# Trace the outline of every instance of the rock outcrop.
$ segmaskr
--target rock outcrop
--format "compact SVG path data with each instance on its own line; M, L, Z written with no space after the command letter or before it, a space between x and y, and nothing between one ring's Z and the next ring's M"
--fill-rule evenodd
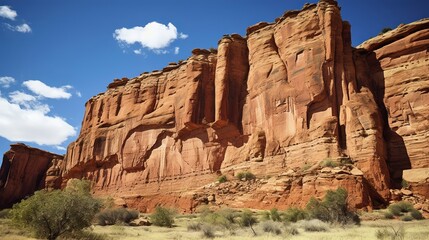
M65 159L52 162L47 175L47 186L54 188L64 186L69 178L84 178L92 180L94 193L100 195L109 195L143 211L151 211L158 204L172 205L184 212L193 211L199 204L208 203L238 207L271 208L275 206L280 209L293 205L302 207L311 196L322 197L327 190L342 187L348 189L351 207L368 208L389 203L393 195L389 188L400 188L404 169L428 169L429 93L429 19L406 25L370 40L354 49L351 44L351 26L342 20L337 2L332 0L322 0L317 4L306 4L301 11L289 11L271 23L262 22L248 28L245 38L237 34L226 35L220 40L217 51L195 49L187 60L170 64L162 70L144 73L137 77L117 79L108 85L107 91L92 98L87 102L80 135L77 140L69 145ZM248 182L237 181L220 184L214 184L219 175L227 175L230 179L242 171L249 171L257 175L257 180ZM411 184L412 190L424 196L428 193L428 178L420 178ZM341 166L336 168L322 168L325 161Z
M27 146L23 144L12 144L10 150L4 154L2 165L0 169L0 209L10 207L15 203L23 198L32 194L37 190L45 188L45 180L49 180L46 176L47 171L53 162L61 161L63 156L58 155Z

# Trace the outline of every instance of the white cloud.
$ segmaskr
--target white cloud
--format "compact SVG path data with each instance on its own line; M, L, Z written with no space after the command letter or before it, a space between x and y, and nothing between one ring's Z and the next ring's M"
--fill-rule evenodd
M174 51L174 55L175 53L176 55L179 54L180 48L179 47L175 47Z
M6 101L8 100L0 96L0 135L10 141L17 141L34 142L40 145L49 145L56 146L60 145L69 138L76 135L76 130L63 119L57 116L49 116L43 111L39 109L23 109L17 104Z
M0 77L0 86L4 87L5 88L9 88L11 84L15 82L15 79L13 77L5 76L4 77Z
M134 27L129 29L127 28L116 29L113 36L119 43L132 44L139 43L142 47L147 48L154 51L163 49L169 46L172 42L178 38L183 39L187 38L189 36L182 33L178 33L176 27L172 23L168 23L168 26L154 21L147 24L143 27L139 26ZM166 54L159 50L157 54Z
M24 82L23 81L23 85L29 89L29 90L38 95L44 97L48 98L57 99L63 98L64 99L68 99L72 96L71 93L70 93L66 91L72 88L72 86L68 85L60 87L51 87L42 82L38 80L29 80Z
M6 18L11 20L15 20L15 19L17 16L17 12L13 10L12 10L10 6L0 6L0 17Z
M54 146L57 150L64 151L68 150L64 147L57 145L58 146Z
M152 51L156 54L160 55L161 54L166 54L170 52L167 50L155 49Z
M16 31L23 33L27 33L32 31L32 30L28 24L24 23L24 24L16 26L15 29L16 27Z
M76 91L76 95L80 98L82 97L82 95L80 91Z
M187 39L189 35L183 33L179 33L179 38L182 39Z
M20 91L14 91L9 94L10 102L18 105L24 109L31 109L39 111L45 114L49 113L50 109L49 105L40 103L36 96L30 95Z
M140 49L136 49L138 50L134 50L133 52L138 55L141 55L142 54L142 50Z
M13 31L15 31L23 33L28 33L32 31L32 30L29 25L24 23L25 24L14 26L7 23L4 23L5 26L9 29Z

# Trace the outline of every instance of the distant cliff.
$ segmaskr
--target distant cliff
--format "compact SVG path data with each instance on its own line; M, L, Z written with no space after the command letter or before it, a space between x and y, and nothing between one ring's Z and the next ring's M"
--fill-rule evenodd
M71 178L86 178L94 182L94 193L122 198L130 206L149 211L157 204L169 204L188 212L203 202L236 207L271 208L284 208L291 205L303 206L311 196L322 196L328 190L341 186L348 190L351 206L358 208L369 208L384 204L395 197L392 188L400 188L404 170L418 172L421 176L417 182L410 181L411 189L425 198L429 197L428 171L429 163L429 20L423 20L403 26L370 40L355 48L351 46L350 25L342 20L336 1L322 0L317 4L306 4L301 11L289 11L272 23L259 23L247 29L247 36L227 35L220 40L217 51L195 49L186 61L170 64L162 70L144 73L137 77L118 79L109 84L107 91L92 98L87 102L80 135L68 148L64 160L54 164L59 171L50 178L49 185L59 187ZM213 184L219 175L232 176L245 170L255 173L258 179L252 182ZM339 167L322 167L327 162L338 163Z

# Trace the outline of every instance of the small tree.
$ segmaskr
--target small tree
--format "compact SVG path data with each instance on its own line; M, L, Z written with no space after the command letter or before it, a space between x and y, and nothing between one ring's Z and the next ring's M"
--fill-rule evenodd
M174 210L158 206L155 208L155 212L150 215L150 219L153 224L157 226L165 227L169 227L169 228L173 227L174 222L174 218L175 212Z
M35 192L33 196L14 205L11 214L13 221L19 224L30 228L35 232L38 237L46 238L50 240L55 239L59 236L68 233L79 231L86 227L89 227L94 216L99 210L101 206L100 202L92 197L89 191L89 182L77 180L63 191L59 190L55 190L50 192L44 190Z
M243 211L240 216L240 224L241 226L250 227L250 228L255 236L256 236L256 233L254 229L253 230L253 225L257 223L257 219L256 218L250 210L247 209Z
M354 213L349 210L347 204L347 197L348 195L346 190L342 188L338 188L336 191L328 190L322 202L314 198L311 198L306 207L309 214L311 218L316 218L326 222L345 224L353 222L359 224L360 222L359 217Z

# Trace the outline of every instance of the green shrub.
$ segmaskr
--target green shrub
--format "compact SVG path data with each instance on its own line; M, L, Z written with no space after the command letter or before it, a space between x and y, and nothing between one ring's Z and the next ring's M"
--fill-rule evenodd
M379 35L381 35L388 32L392 30L392 28L388 27L386 27L382 29Z
M270 211L271 220L276 221L281 221L281 217L277 209L276 208L272 208Z
M253 225L257 223L257 220L253 213L250 210L246 209L240 215L240 222L239 222L241 226L250 227L250 228L255 236L256 234L256 233L253 228Z
M322 167L331 167L331 168L339 166L340 165L336 162L330 159L326 159L322 161L320 165Z
M304 210L297 208L291 207L293 208L288 208L285 212L283 216L284 216L284 220L288 222L296 222L300 220L306 219L308 217L308 213Z
M411 217L412 217L417 220L421 220L424 219L424 218L421 212L415 209L413 209L413 211L412 209L410 213Z
M56 190L49 192L44 190L35 192L33 196L14 205L11 211L12 220L18 224L30 228L38 237L50 239L54 239L67 233L78 232L85 228L90 226L95 215L99 210L101 206L100 202L92 197L89 190L89 181L70 180L68 186L64 191Z
M329 225L326 223L318 219L313 219L309 220L302 220L300 223L301 227L307 232L324 232L329 230Z
M276 235L280 235L282 233L281 229L279 225L280 224L274 221L270 220L268 221L262 222L262 229L264 232L271 233Z
M169 228L173 227L174 221L174 217L176 213L173 209L170 209L158 206L158 207L155 208L155 212L150 215L150 219L153 224L157 226L165 227L169 227Z
M412 204L408 202L404 201L401 201L390 205L388 208L388 209L393 215L397 216L401 216L405 213L412 211L414 208Z
M306 207L308 213L310 218L315 218L326 222L344 224L348 224L352 223L359 224L360 220L357 214L348 210L347 201L347 197L348 195L346 190L342 188L338 188L336 191L328 190L322 202L314 198L315 197L311 198Z
M202 211L200 215L200 221L206 224L222 227L226 229L231 230L235 227L236 219L236 214L232 209L226 208L220 209L219 211L215 212L211 211L207 208Z
M266 221L271 220L271 216L269 211L265 211L263 212L262 213L262 219Z
M217 181L220 183L223 183L228 181L227 177L224 175L223 175L219 177Z
M383 215L385 219L393 219L394 217L394 215L390 212L384 212Z
M412 221L414 218L412 216L408 215L405 215L401 217L401 220L404 221Z
M106 209L100 212L95 216L96 222L97 224L102 226L109 225L120 224L124 224L122 223L128 224L139 217L139 212L135 210L131 210L124 208L109 208L111 209Z
M239 172L236 177L238 178L236 179L247 181L255 179L256 177L253 173L246 171L242 172Z

